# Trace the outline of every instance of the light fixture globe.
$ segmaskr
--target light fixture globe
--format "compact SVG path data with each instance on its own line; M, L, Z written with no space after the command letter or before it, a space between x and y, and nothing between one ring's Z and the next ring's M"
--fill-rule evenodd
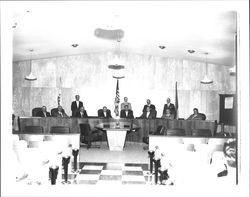
M34 81L38 79L33 75L32 70L29 75L25 77L25 80L32 81Z
M200 81L200 83L205 84L209 84L213 83L213 80L209 79L207 75L203 76L205 77Z
M35 76L32 72L32 52L35 50L32 49L28 51L30 51L30 74L23 79L30 81L34 81L37 80L37 76L36 78Z
M205 84L209 84L213 83L213 80L209 79L207 74L208 72L207 58L208 53L207 52L203 53L206 55L206 73L204 77L200 82L200 83Z

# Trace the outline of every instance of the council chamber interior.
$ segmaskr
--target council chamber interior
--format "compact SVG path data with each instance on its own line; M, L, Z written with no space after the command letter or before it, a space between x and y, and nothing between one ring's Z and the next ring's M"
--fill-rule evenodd
M106 2L99 6L95 3L79 2L72 3L68 6L60 2L48 3L21 3L13 11L13 42L12 117L13 157L15 165L13 180L17 185L35 186L74 185L84 186L95 185L142 185L146 187L166 187L185 186L191 184L205 184L238 185L237 138L237 108L238 104L237 85L237 53L238 39L237 12L225 9L212 10L212 8L196 10L173 7L163 3L122 3Z

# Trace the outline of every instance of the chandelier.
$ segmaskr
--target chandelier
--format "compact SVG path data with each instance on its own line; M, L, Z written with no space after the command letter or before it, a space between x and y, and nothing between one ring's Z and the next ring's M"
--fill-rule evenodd
M29 75L25 77L25 80L32 81L33 81L37 80L37 78L32 72L32 54L34 50L32 49L28 51L30 51L30 71Z
M200 82L200 83L205 84L209 84L213 83L213 80L209 79L208 74L208 70L207 57L208 53L207 52L203 53L206 55L206 72L204 77Z

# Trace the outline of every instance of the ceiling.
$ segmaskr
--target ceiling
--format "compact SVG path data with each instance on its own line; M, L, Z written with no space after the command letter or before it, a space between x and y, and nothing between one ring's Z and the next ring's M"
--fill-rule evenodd
M115 41L98 38L93 34L96 28L114 29L119 28L124 30L124 37L120 43L120 50L124 52L188 59L200 61L204 61L205 57L204 53L208 52L207 58L209 63L230 66L234 65L234 43L236 28L236 12L221 6L219 7L202 4L198 6L194 3L166 2L161 1L135 2L128 1L124 2L84 1L67 2L63 1L47 2L24 2L16 3L13 9L13 27L13 57L14 61L26 60L30 58L30 49L34 49L33 56L34 59L98 52L115 50ZM191 49L196 51L193 54L186 51ZM75 44L76 42L79 46L75 48L70 45ZM166 47L164 49L159 49L160 44Z

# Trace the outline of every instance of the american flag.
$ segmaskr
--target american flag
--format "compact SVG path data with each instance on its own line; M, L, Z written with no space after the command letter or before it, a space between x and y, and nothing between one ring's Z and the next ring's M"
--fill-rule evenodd
M120 102L119 87L119 80L117 79L116 93L115 102L118 103Z

